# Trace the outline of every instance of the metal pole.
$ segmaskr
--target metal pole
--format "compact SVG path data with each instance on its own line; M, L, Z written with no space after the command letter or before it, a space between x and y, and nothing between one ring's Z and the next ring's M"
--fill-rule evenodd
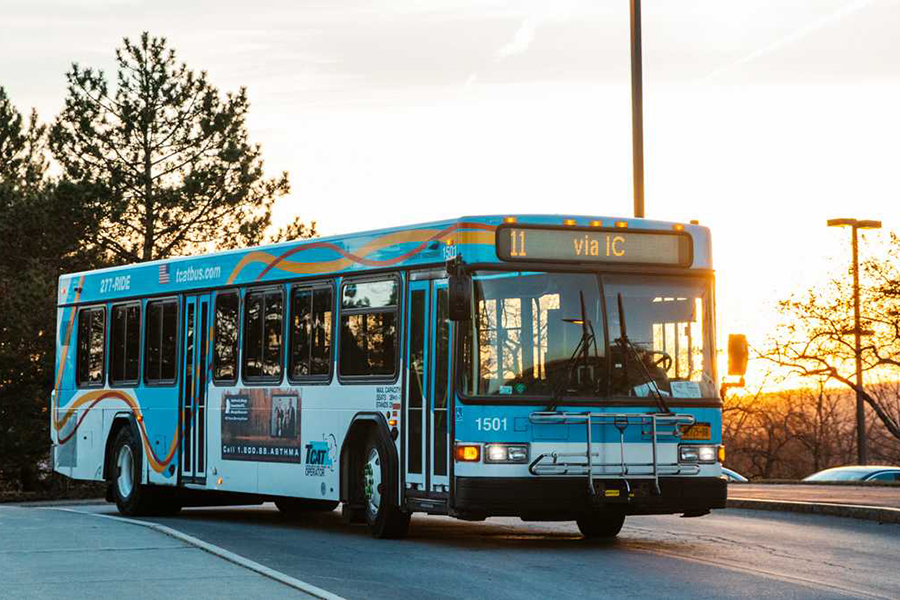
M632 117L633 141L633 174L634 196L634 217L641 218L645 217L644 206L644 181L643 148L642 99L642 68L641 45L641 15L640 0L630 0L631 44Z
M865 418L863 398L861 393L863 382L862 376L861 349L860 302L858 268L858 226L852 225L852 234L853 271L854 289L854 324L856 375L856 399L857 403L856 410L857 426L858 464L863 465L867 464L867 454L865 428Z

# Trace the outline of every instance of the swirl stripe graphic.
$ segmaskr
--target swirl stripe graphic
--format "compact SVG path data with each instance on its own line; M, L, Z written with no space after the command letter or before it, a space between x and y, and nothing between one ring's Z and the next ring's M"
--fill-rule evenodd
M269 272L274 269L296 274L311 274L340 271L353 264L375 267L393 266L406 260L425 249L430 242L441 241L458 232L464 244L493 244L496 227L477 223L458 223L441 230L424 229L408 232L398 232L384 235L366 244L355 253L351 253L330 242L316 242L297 246L277 256L264 251L249 252L239 261L226 282L230 285L249 264L260 263L267 265L256 279L260 280ZM59 394L77 315L77 308L73 307L66 328L66 332L55 383L54 402L51 408L53 424L60 445L65 444L74 436L91 410L104 400L116 400L124 403L134 416L139 426L146 457L151 468L158 473L162 473L172 461L184 432L177 427L169 448L164 458L159 458L149 443L142 412L136 397L119 390L99 390L88 392L80 396L66 408L61 419ZM287 259L304 251L323 248L335 252L342 257L331 261L307 262L292 261ZM393 258L381 260L369 259L369 255L394 245L419 242L414 248ZM79 303L85 279L83 275L78 282L73 304ZM80 409L82 411L71 430L63 435L61 431ZM196 407L192 406L191 411L185 415L184 428L189 427ZM198 379L202 364L198 361L194 382ZM213 329L210 325L208 339L212 339Z

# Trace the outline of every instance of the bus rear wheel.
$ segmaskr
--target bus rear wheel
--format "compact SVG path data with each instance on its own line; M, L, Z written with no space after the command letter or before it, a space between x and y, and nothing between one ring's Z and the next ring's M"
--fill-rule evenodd
M625 514L621 511L596 511L583 516L576 521L578 527L583 536L587 539L611 539L617 536L623 526L625 519Z
M329 512L334 510L340 502L336 501L312 499L290 498L278 498L273 501L280 512L290 515L294 515L312 512Z
M381 437L373 432L366 441L360 482L364 500L366 521L372 535L377 538L403 538L409 529L410 514L402 511L397 505L396 487L390 483L392 479L389 464L386 459L387 451Z

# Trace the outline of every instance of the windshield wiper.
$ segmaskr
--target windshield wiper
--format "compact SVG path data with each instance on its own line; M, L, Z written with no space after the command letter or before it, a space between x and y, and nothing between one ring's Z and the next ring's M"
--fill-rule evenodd
M585 374L589 371L590 364L590 349L592 344L595 356L599 356L594 329L591 321L587 318L583 290L579 290L580 298L581 319L561 319L565 322L575 324L582 324L582 334L578 344L567 362L566 376L558 385L554 386L553 403L548 406L548 411L554 411L559 402L562 390L569 385L577 365L577 361L580 356Z
M657 382L650 374L644 362L639 355L634 343L630 341L627 335L627 330L623 305L622 294L618 292L617 296L620 330L620 337L616 341L619 345L623 354L623 368L626 386L630 386L628 378L628 354L630 350L636 362L640 367L647 380L647 385L655 394L661 413L672 414L659 389Z

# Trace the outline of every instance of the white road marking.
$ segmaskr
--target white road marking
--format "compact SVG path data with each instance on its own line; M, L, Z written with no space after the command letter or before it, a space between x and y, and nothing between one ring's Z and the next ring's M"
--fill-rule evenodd
M62 511L108 519L149 528L191 545L230 562L317 598L324 600L345 600L344 598L320 588L287 575L217 546L176 530L159 524L121 517L82 511L68 508L47 507L40 509Z

